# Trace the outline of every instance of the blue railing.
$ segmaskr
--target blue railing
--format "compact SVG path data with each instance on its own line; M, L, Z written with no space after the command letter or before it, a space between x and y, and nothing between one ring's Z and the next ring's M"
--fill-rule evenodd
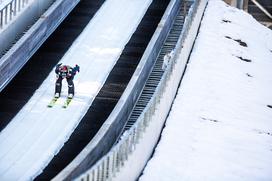
M11 0L10 2L2 7L0 3L0 28L1 29L6 25L22 10L29 2L29 0Z

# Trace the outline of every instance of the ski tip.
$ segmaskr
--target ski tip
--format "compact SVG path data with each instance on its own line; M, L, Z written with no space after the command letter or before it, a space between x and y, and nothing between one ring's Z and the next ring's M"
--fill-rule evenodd
M51 105L51 104L46 106L49 108L52 108L54 105L55 104Z

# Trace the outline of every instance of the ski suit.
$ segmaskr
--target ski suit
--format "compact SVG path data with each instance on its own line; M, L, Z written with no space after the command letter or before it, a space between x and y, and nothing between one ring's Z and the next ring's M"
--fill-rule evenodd
M70 94L74 95L74 86L73 79L76 74L76 72L79 72L79 67L77 64L73 69L72 67L67 65L62 65L61 63L57 65L56 64L55 73L57 74L57 78L55 86L55 94L58 93L60 94L61 92L62 85L62 81L65 77L66 78L68 85L68 92L69 96Z

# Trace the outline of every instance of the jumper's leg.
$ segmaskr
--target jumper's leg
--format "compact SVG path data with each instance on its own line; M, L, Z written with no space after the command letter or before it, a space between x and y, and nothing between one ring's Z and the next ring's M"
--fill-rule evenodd
M55 87L55 97L59 97L61 92L62 86L62 77L60 77L56 80Z
M68 97L72 98L74 95L74 87L73 78L67 78L68 88Z

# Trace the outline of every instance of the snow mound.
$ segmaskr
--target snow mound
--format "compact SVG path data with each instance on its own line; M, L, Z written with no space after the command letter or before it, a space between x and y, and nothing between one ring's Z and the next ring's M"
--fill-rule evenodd
M210 0L206 10L187 70L162 134L162 137L157 147L153 157L148 163L140 180L161 180L165 181L182 180L267 180L272 180L271 166L272 162L272 71L272 31L260 24L247 13L229 6L220 0Z

